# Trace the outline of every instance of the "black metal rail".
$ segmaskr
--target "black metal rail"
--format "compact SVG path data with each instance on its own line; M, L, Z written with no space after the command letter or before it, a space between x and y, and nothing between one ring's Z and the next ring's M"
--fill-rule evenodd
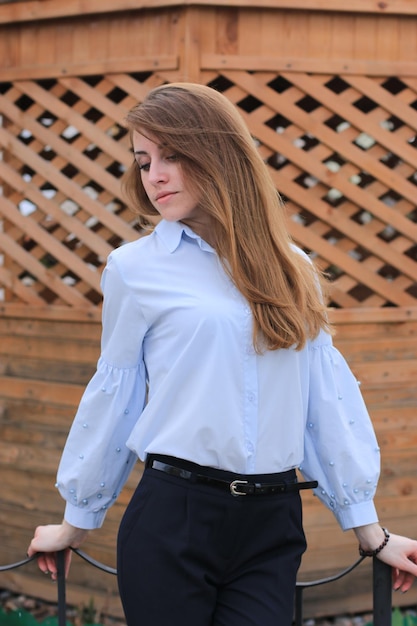
M391 626L392 604L392 589L391 567L376 558L373 558L373 626ZM352 565L330 577L304 582L297 582L295 598L295 626L302 626L303 620L303 593L305 589L333 582L342 578L354 570L366 557L361 557ZM57 555L57 592L58 622L59 626L66 626L66 586L64 560L65 551L59 551ZM79 549L72 549L76 554L93 566L109 574L116 575L118 571L97 561ZM11 564L0 567L0 572L18 568L27 564L37 558L33 556Z

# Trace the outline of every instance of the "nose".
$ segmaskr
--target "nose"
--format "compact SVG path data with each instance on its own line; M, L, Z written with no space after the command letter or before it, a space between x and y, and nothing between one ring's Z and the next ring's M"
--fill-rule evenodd
M165 162L161 159L153 159L150 165L148 175L148 179L151 184L155 185L162 182L166 182L168 178L168 174Z

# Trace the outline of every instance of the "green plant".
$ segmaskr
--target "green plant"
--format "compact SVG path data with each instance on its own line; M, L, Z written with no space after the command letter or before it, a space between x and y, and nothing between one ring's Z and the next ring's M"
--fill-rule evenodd
M399 608L395 607L392 612L391 626L417 626L417 616L412 615L408 614L403 614ZM364 626L373 626L373 622L369 622Z

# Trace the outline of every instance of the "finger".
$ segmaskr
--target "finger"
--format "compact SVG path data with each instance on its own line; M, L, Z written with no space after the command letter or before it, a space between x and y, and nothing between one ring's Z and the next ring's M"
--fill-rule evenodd
M38 566L41 571L45 573L49 573L47 562L45 556L45 554L40 554L37 559Z
M411 587L413 583L414 579L414 577L411 573L407 572L406 572L404 576L403 581L400 587L400 591L403 593L407 592Z
M31 557L38 553L39 551L36 546L36 536L34 536L31 541L28 547L27 552L28 557Z
M71 549L67 549L65 552L65 578L69 577L68 576L71 563L72 555L72 551Z
M393 575L393 587L395 591L399 590L404 593L410 589L414 580L414 575L408 571L396 569Z
M395 591L396 591L400 589L404 581L405 572L402 571L397 568L393 568L392 570L393 582L393 587Z
M52 576L56 576L57 572L56 556L55 553L45 553L45 557L46 569L50 572Z

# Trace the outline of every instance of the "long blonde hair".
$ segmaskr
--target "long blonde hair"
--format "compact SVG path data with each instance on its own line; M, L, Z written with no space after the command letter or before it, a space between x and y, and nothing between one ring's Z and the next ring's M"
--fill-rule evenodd
M187 83L174 83L160 86L150 92L142 103L135 106L127 115L126 124L131 133L136 130L156 138L178 155L185 178L201 199L199 206L211 217L212 229L211 240L228 274L250 305L254 319L254 344L257 350L295 347L300 350L309 338L316 337L321 328L329 330L321 287L321 277L310 261L293 247L285 222L284 207L268 171L243 120L234 106L226 97L210 87ZM124 176L123 187L133 209L145 217L158 215L145 193L137 165L134 161Z

